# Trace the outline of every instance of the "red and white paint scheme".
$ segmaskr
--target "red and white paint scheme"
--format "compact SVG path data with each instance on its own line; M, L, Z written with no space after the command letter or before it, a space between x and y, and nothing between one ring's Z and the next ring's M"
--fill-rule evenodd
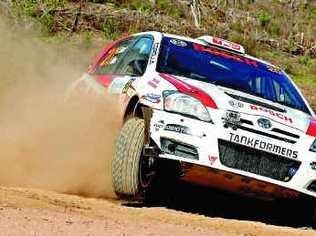
M218 71L228 71L227 65L219 64L220 60L228 60L232 63L241 63L258 70L262 67L267 67L270 72L286 74L269 63L246 54L244 49L241 45L211 36L205 36L195 39L156 32L146 32L128 36L112 43L104 49L85 75L71 87L75 90L77 83L81 88L83 82L89 87L95 89L101 95L107 92L119 95L124 104L122 111L122 121L139 112L138 107L147 107L152 111L148 129L150 139L159 150L158 158L173 160L183 164L189 164L193 169L183 173L184 180L212 187L241 193L246 195L270 198L294 198L302 196L316 197L316 124L313 111L299 90L287 76L288 84L294 87L296 93L304 103L305 111L296 109L285 102L281 104L254 93L248 93L236 87L202 81L205 77L196 74L188 76L177 74L170 69L169 73L157 69L161 61L162 41L167 38L169 43L180 50L192 44L192 50L218 58L218 61L210 60L208 64L216 67ZM170 59L171 63L184 70L187 65L177 64ZM281 100L285 101L287 95L281 94Z

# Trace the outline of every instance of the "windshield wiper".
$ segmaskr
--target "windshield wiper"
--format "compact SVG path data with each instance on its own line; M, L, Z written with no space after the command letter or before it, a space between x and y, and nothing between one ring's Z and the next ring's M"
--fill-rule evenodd
M303 110L301 108L290 103L277 101L274 101L274 102L284 106L287 106L293 109L301 111Z
M235 99L241 101L248 103L257 105L265 107L279 112L285 113L286 111L285 109L274 106L260 101L258 101L254 99L248 98L233 94L226 92L224 93Z

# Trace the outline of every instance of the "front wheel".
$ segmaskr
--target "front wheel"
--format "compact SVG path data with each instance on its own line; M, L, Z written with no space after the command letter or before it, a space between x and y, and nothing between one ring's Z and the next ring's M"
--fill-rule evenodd
M137 118L130 118L124 125L118 137L115 147L114 155L112 163L112 178L114 191L120 198L135 201L143 201L145 197L146 192L150 189L153 178L155 176L154 163L154 158L143 156L143 150L145 134L145 123L143 119Z

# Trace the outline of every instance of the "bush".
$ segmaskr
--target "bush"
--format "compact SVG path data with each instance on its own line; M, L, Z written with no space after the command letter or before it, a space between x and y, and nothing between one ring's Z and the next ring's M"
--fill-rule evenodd
M130 0L128 4L127 2L128 7L132 10L136 10L142 12L147 12L152 10L152 5L148 0L142 1L144 0L132 0L131 2Z
M104 35L105 38L110 39L114 39L116 38L122 33L119 27L119 23L114 19L110 18L108 18L104 23L102 27L102 31Z
M298 61L299 61L300 64L308 67L311 65L312 65L312 61L310 57L306 56L302 56L304 57L300 57Z
M271 17L268 12L264 11L261 11L259 15L259 20L260 24L262 27L266 27L270 22L271 21Z
M293 76L297 76L299 73L298 74L299 68L297 64L292 62L293 61L286 61L284 64L285 69L284 67L285 72Z
M268 32L273 36L280 36L281 32L281 29L278 23L276 22L274 22L272 21L269 26L268 28Z
M185 17L185 13L182 9L175 5L174 1L166 0L156 0L156 4L155 6L159 11L167 14L173 17L177 18L181 18Z
M10 11L10 12L13 16L22 17L33 17L39 22L40 22L42 27L45 31L46 32L50 33L54 31L54 13L50 11L50 10L62 7L67 3L67 0L45 0L40 1L36 0L16 0L12 2L12 7ZM40 5L46 6L45 7L46 11L42 11Z

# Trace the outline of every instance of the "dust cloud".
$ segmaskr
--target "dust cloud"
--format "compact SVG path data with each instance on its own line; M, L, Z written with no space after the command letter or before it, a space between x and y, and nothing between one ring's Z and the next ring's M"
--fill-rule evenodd
M81 98L79 102L75 99L65 103L64 98L65 90L87 67L87 57L83 51L73 47L56 45L45 43L16 28L9 27L0 15L0 186L11 186L38 188L95 197L114 197L111 183L110 166L112 151L119 125L118 111L115 98L107 97L100 99Z

